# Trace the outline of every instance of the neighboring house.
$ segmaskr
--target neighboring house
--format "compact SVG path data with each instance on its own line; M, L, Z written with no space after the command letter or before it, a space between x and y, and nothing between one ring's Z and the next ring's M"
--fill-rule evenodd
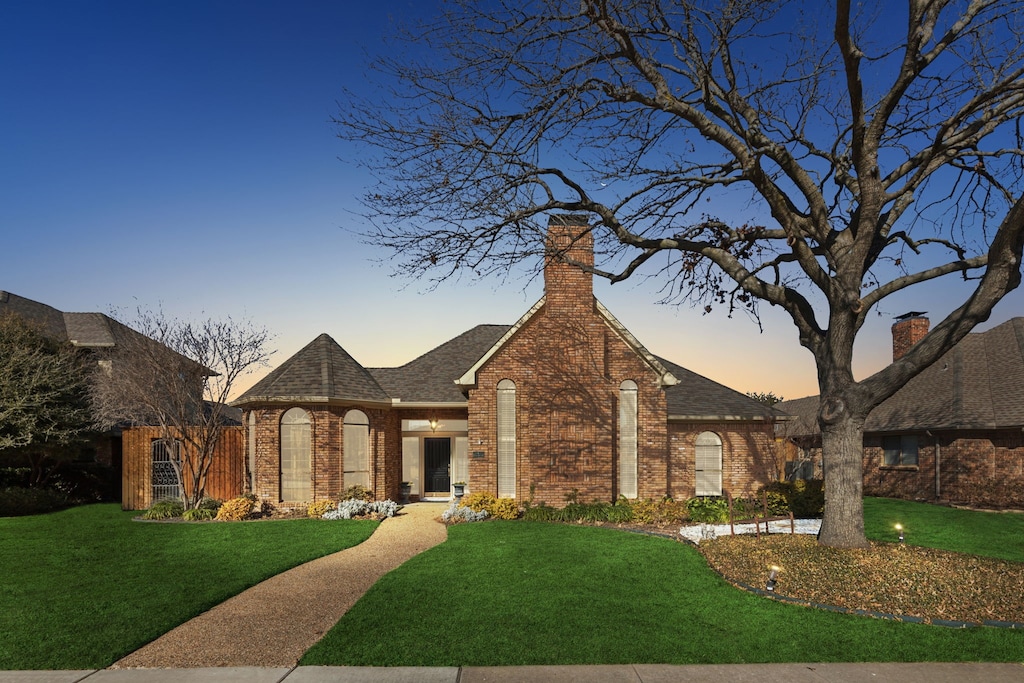
M179 444L169 444L160 439L160 428L144 425L123 425L119 428L93 438L80 460L93 462L111 469L115 482L119 483L118 497L124 509L144 509L160 498L177 496L177 483L169 458L178 456ZM9 292L0 291L0 316L11 312L39 324L45 332L60 340L65 340L86 353L95 354L103 372L117 371L103 357L103 352L129 342L158 343L102 313L68 313ZM207 485L208 496L220 498L231 498L242 493L244 478L244 463L240 427L228 427L217 454Z
M761 484L777 478L773 433L776 410L652 354L593 296L592 276L566 261L593 264L593 242L589 229L580 217L561 216L550 218L549 246L565 258L553 257L545 264L545 296L513 325L479 325L398 368L364 368L327 334L319 336L232 403L242 409L252 490L262 499L286 505L333 498L354 483L368 487L379 498L398 496L401 481L411 481L413 496L423 500L449 500L454 482L466 482L468 490L559 506L574 497L581 501L695 496L751 493Z
M985 332L972 333L869 414L864 429L864 485L865 493L919 500L961 502L971 504L1024 507L1024 318L1014 318ZM800 459L813 464L810 469L820 477L821 443L817 422L818 396L780 403L776 407L796 418L782 424L782 431L800 451ZM901 317L893 326L893 360L897 360L928 332L930 322L921 313Z

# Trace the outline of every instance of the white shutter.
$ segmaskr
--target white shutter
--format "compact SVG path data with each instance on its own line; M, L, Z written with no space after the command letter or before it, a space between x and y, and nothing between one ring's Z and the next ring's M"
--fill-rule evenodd
M515 498L516 492L516 408L515 385L511 380L500 380L497 389L497 459L498 497Z
M619 400L619 494L631 499L638 497L637 400L637 386L634 382L627 380L620 386Z
M703 432L697 438L695 452L695 481L696 487L695 496L722 496L722 446L720 438L712 432Z

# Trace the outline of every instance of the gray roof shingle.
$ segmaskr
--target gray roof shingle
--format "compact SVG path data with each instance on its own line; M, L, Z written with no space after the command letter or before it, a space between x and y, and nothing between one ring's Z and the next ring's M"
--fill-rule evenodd
M658 359L679 381L677 385L665 387L668 412L669 417L699 419L759 419L768 420L778 418L781 414L773 408L750 397L664 359Z
M464 403L467 399L455 380L472 367L509 329L510 325L478 325L410 362L398 368L371 368L370 372L388 393L406 403L425 402L433 403L454 402Z
M933 429L980 429L1024 427L1024 318L1017 317L984 332L969 334L952 349L923 371L870 413L865 424L865 432L894 432ZM779 409L797 418L787 425L786 433L792 436L814 435L818 431L816 419L818 396L780 403Z
M391 397L380 386L371 374L356 361L329 335L323 333L257 383L232 403L237 406L256 401L269 399L278 400L286 399L319 401L338 400L389 402Z

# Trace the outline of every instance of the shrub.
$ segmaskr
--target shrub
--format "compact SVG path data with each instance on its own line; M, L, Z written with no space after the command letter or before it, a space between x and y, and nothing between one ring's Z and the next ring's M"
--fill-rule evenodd
M476 512L483 510L487 510L497 502L496 498L492 493L482 491L471 493L463 497L459 504L463 507L467 507Z
M510 520L518 518L520 513L519 507L515 500L510 498L501 498L494 502L495 503L486 509L487 514L492 517L498 519Z
M366 487L358 484L357 485L349 486L341 493L340 498L342 501L349 500L361 500L367 502L372 501L374 497L373 493Z
M721 498L701 497L695 497L687 501L686 506L688 514L691 520L695 522L710 524L721 524L728 523L728 505L725 499Z
M773 482L764 488L770 493L774 492L780 494L784 497L789 510L798 518L819 518L823 515L824 501L824 480L796 480L787 482Z
M624 520L642 524L662 525L669 524L680 524L689 520L690 516L685 502L679 501L667 497L659 501L649 500L635 500L628 503L632 513L632 520ZM616 506L617 507L623 504L624 500L620 499Z
M488 514L486 510L476 511L468 507L459 506L457 502L453 501L447 510L442 513L441 519L446 524L454 524L462 522L470 522L481 521L487 518Z
M198 506L199 509L210 510L217 512L224 502L216 498L204 497L200 502Z
M523 515L523 519L529 521L557 521L560 510L542 503L538 505L532 505L524 508Z
M180 501L174 500L161 500L154 504L146 511L142 515L142 519L155 520L166 519L183 516L184 506Z
M185 510L181 515L184 520L189 521L206 521L214 519L217 514L217 510L199 507L194 509Z
M335 504L331 501L318 501L310 504L307 507L307 516L311 518L321 518L328 512L335 509Z
M368 502L357 498L341 500L336 509L328 511L322 515L322 519L331 520L351 519L362 516L372 516L378 519L393 517L403 507L393 501L389 500Z
M255 504L254 496L242 496L228 500L221 505L216 515L216 519L222 521L240 521L246 519L253 511Z
M69 503L67 496L61 492L52 489L16 487L5 487L0 489L0 517L33 515L49 512L67 507Z

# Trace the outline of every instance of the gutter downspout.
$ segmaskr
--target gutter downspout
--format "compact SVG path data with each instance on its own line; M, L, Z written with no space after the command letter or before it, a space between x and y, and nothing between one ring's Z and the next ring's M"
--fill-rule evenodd
M930 431L926 431L927 435L935 440L934 444L935 460L934 488L936 501L941 500L941 444L939 438L933 435Z

